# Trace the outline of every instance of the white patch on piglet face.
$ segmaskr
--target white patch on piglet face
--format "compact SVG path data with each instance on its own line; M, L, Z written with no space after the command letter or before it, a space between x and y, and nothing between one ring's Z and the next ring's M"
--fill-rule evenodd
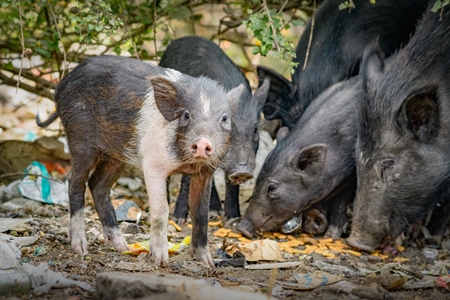
M211 102L209 98L205 95L204 91L201 91L200 94L200 101L202 114L207 118L209 118L211 115L211 108L210 106Z

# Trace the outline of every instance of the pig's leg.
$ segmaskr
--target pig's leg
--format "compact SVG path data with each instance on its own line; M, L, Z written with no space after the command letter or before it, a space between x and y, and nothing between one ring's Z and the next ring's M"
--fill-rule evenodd
M167 201L166 182L167 174L154 170L150 165L148 168L144 162L144 173L147 191L149 199L150 223L151 223L150 234L150 250L153 260L156 265L161 265L161 263L168 261L169 257L168 251L167 230L167 223L169 215L169 206Z
M94 199L94 204L103 228L104 240L107 244L110 240L116 252L121 252L129 250L127 244L120 231L117 220L115 211L110 198L110 189L119 177L124 166L122 162L109 157L102 157L102 160L98 162L95 170L89 179L88 183Z
M186 222L189 210L189 196L190 180L190 176L186 175L183 175L181 181L180 189L179 194L177 198L173 215L173 219L178 225L182 225Z
M84 207L86 183L88 179L90 170L94 167L97 159L97 153L90 153L87 151L78 151L74 144L74 147L70 147L72 154L72 167L69 178L69 200L70 212L69 237L71 241L71 246L74 252L80 255L84 255L88 252L87 247L87 242L85 233L84 212Z
M212 180L211 194L209 210L212 215L217 214L215 215L219 216L222 209L220 199L217 191L215 185L214 180Z
M226 196L224 204L224 209L226 217L229 219L240 217L239 200L239 185L235 185L228 181L226 183Z
M197 260L205 264L214 267L214 264L208 246L208 239L207 235L208 225L208 209L210 198L212 179L212 174L204 174L191 175L190 195L189 197L190 213L193 225L192 232L191 255L196 257Z

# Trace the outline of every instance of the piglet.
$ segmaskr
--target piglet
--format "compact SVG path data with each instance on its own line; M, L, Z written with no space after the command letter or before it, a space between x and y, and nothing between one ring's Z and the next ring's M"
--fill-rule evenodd
M156 66L134 59L115 56L96 56L83 61L60 82L55 91L56 112L43 122L37 117L37 124L41 127L47 126L59 116L65 129L72 158L72 169L69 179L70 218L69 233L72 249L81 256L87 252L87 245L84 222L84 195L87 181L93 196L96 209L103 227L105 242L111 241L115 250L121 252L129 249L119 229L114 209L110 201L109 192L126 164L142 167L149 199L151 229L150 240L150 249L155 265L168 261L167 223L169 208L166 198L166 178L175 173L189 174L191 178L189 203L193 226L192 233L191 254L206 265L214 266L207 242L207 223L212 174L229 149L232 117L238 105L240 95L244 88L241 84L227 93L222 86L205 77L194 78L174 70Z

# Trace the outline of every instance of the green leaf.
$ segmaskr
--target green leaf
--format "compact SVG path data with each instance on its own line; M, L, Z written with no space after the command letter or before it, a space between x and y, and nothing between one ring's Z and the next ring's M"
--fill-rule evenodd
M50 52L47 50L40 48L35 48L35 52L39 53L43 56L47 58L50 58L51 56L51 52Z
M255 55L260 53L260 48L261 47L255 46L253 47L252 48L252 54Z
M344 10L348 8L348 5L345 3L341 3L338 8L340 9L338 10Z
M434 4L431 10L432 12L436 13L442 6L442 4L440 0L437 0Z
M296 20L292 20L291 24L294 26L297 26L304 25L304 21L300 19L294 19Z

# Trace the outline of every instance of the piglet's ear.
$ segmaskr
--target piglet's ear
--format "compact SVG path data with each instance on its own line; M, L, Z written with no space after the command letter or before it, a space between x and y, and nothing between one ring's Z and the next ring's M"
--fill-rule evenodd
M285 126L283 127L281 127L278 131L276 137L277 142L279 142L286 137L289 132L289 128Z
M161 113L167 121L172 121L180 117L181 114L184 110L184 105L183 105L181 88L175 83L163 77L154 77L150 79L153 88L155 103Z
M256 102L257 106L257 109L258 113L261 111L268 97L270 88L270 78L264 78L261 85L258 88L255 92L252 98L252 100Z
M321 174L324 168L327 149L327 146L323 144L315 144L301 149L298 158L297 166L307 178L305 179L313 179Z
M379 78L384 70L385 60L384 53L378 43L378 41L374 41L371 45L366 48L364 53L360 72L362 76L363 80L363 88L366 93L368 88L373 85Z
M439 114L439 107L436 94L433 92L428 92L424 93L420 93L409 97L402 105L402 114L403 124L406 120L407 131L408 130L413 134L416 139L422 142L430 142L433 138L437 136L440 125Z
M245 88L243 84L240 84L240 85L234 88L227 93L226 97L227 99L233 114L237 112L237 109L239 105L241 94L244 92Z
M262 109L264 116L266 120L272 120L281 118L283 108L287 103L291 103L294 93L296 90L296 86L294 85L280 74L273 70L269 68L261 66L258 66L257 69L259 84L260 87L265 84L266 79L270 79L270 83L268 93Z

